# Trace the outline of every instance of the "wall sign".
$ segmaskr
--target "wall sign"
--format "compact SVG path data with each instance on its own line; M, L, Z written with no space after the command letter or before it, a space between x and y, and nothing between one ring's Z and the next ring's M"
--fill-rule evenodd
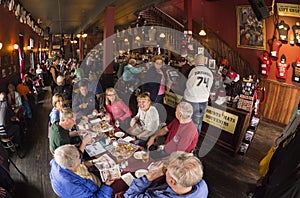
M203 120L204 121L209 124L228 132L232 134L234 134L238 119L238 116L216 108L209 106L208 106L205 114Z
M287 16L300 18L300 5L294 4L281 3L277 3L277 11L279 16Z

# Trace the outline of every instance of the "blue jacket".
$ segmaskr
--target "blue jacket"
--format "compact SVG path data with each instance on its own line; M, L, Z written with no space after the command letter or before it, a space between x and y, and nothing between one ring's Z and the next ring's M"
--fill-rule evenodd
M193 189L191 193L184 195L179 195L174 192L168 185L167 183L158 186L153 188L150 187L151 183L147 180L145 176L142 177L134 180L127 191L125 192L124 197L127 198L207 198L208 194L208 188L206 183L203 179L197 184L193 186Z
M81 177L67 169L63 168L57 164L55 160L53 158L50 163L51 168L50 175L51 182L54 192L62 198L110 198L112 197L112 193L113 191L111 187L104 184L103 183L99 189L96 184L91 180L89 179L85 179Z

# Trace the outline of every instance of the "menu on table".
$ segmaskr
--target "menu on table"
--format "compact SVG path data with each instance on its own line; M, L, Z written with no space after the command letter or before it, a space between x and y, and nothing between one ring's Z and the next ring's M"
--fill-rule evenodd
M96 142L90 145L87 145L85 148L85 150L91 158L92 157L98 155L105 152L106 151L104 147L99 143L101 142Z

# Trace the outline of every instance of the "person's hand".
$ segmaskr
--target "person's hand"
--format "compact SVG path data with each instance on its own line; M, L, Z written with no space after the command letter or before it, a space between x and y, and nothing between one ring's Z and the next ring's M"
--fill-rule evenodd
M79 105L79 108L87 108L88 104L89 103L83 103Z
M89 143L89 141L90 143L92 139L92 135L90 134L88 134L84 136L82 142L85 144Z
M147 144L147 146L148 150L150 146L154 144L155 140L155 137L153 136L151 136L148 141Z
M149 168L149 172L144 176L146 176L147 180L151 182L160 177L164 175L164 173L162 169L163 164L161 163L162 164L157 164L157 166L154 166Z
M5 197L6 195L6 190L4 188L0 187L0 197Z
M110 186L110 185L116 180L108 179L104 182L105 184Z
M135 124L137 119L135 117L133 118L132 118L130 122L130 126L133 127Z
M98 114L97 108L96 110L95 108L92 112L92 115L97 116Z

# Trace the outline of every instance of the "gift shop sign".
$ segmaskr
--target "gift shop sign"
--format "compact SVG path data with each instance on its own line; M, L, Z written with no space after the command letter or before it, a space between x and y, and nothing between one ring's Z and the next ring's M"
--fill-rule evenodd
M294 4L278 3L277 2L277 7L278 15L283 16L297 17L300 18L300 5Z
M234 134L235 129L237 124L238 118L238 116L227 112L210 106L208 106L205 114L203 120L204 121L209 124L228 132L232 134Z

